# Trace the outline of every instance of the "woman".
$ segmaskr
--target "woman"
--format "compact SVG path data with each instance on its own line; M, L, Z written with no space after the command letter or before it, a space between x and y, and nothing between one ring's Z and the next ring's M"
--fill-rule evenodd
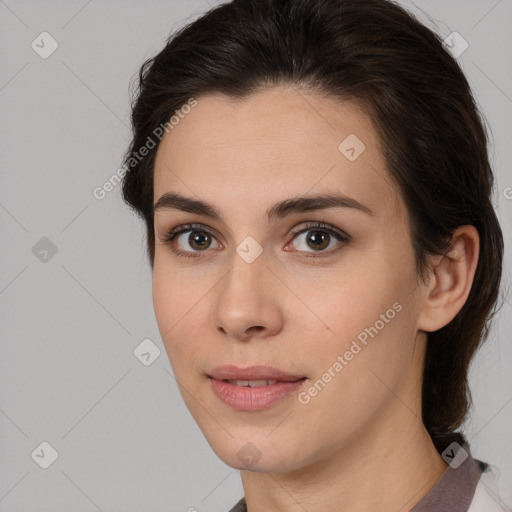
M486 133L465 76L438 36L397 5L386 0L236 0L213 9L169 38L164 50L143 65L133 113L133 139L125 158L124 199L146 222L148 254L153 271L153 301L159 330L185 403L214 451L225 463L240 470L245 495L232 511L415 510L488 512L502 509L482 479L487 465L472 458L468 441L459 430L469 409L468 368L475 351L485 339L499 293L503 248L502 234L492 204L493 175L488 161Z

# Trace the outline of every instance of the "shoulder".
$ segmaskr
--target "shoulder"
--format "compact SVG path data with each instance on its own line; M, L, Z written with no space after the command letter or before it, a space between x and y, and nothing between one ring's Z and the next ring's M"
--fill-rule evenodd
M492 471L489 469L483 472L475 489L473 498L467 512L511 512L511 509L501 500L494 475Z

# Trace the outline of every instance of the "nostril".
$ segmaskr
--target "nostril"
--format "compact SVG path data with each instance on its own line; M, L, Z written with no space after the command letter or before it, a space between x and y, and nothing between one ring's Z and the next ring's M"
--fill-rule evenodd
M248 328L242 336L242 339L246 339L253 335L257 332L259 332L265 329L263 326L255 326Z

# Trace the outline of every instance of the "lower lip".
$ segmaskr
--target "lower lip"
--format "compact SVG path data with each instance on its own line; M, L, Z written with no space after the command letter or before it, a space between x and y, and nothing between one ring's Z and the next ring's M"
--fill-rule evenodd
M227 405L239 411L252 411L264 409L279 400L287 396L292 392L301 387L305 379L292 382L279 381L273 384L253 388L246 386L238 386L222 380L217 380L210 377L213 392Z

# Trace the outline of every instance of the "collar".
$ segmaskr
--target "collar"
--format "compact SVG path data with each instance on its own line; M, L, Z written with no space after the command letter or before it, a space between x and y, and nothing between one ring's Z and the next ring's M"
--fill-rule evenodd
M443 452L445 460L451 458L452 462L435 485L410 512L467 512L471 503L482 472L485 468L486 464L473 458L466 443L462 448L457 444L458 450L452 449L450 451L451 446ZM467 452L467 456L461 465L454 464L459 456L465 456Z

